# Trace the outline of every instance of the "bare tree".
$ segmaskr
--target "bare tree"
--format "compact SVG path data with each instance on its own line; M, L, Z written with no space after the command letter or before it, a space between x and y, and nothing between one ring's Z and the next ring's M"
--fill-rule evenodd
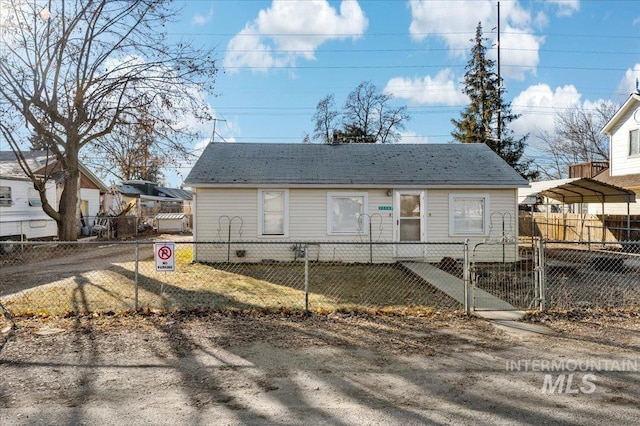
M80 156L85 165L89 165L100 176L112 176L119 180L129 180L138 179L161 183L163 176L162 169L169 165L177 165L180 160L187 158L189 154L184 146L170 138L158 137L154 129L156 124L145 112L141 111L138 117L138 122L130 125L119 127L96 143L89 146L85 154Z
M344 106L344 111L342 115L343 127L347 136L357 137L356 142L378 142L383 143L396 141L400 136L399 130L404 129L404 123L410 119L405 106L392 108L388 105L392 97L388 94L378 92L376 86L369 81L361 82L349 95Z
M140 124L140 110L146 111L145 120L152 119L154 135L183 140L196 136L181 122L187 113L200 119L211 118L201 93L211 92L217 70L211 51L196 50L188 43L171 44L162 29L177 13L170 8L171 0L4 0L0 60L0 133L15 153L26 173L40 192L44 211L58 223L58 235L61 240L77 240L76 217L79 187L79 161L81 150L89 146L100 146L108 135L120 128ZM54 208L55 200L47 200L42 179L29 170L22 154L28 140L36 140L54 155L64 175L64 187L58 207Z
M378 143L394 142L400 138L400 132L410 118L406 106L394 108L390 107L391 95L378 92L377 87L368 81L359 84L356 89L349 94L341 113L335 109L334 95L328 95L318 103L313 119L315 123L314 138L325 143Z
M334 95L331 94L319 101L316 108L316 112L313 117L315 124L313 136L316 140L320 140L324 143L330 143L333 134L337 127L337 120L339 116L339 112L335 110L335 104Z
M603 127L619 109L620 105L609 101L599 101L593 109L587 109L582 105L576 104L565 111L555 114L553 131L539 131L536 136L545 144L544 151L549 159L549 163L540 168L542 172L547 178L556 179L567 177L570 164L602 161L609 162L609 142L607 137L600 132Z

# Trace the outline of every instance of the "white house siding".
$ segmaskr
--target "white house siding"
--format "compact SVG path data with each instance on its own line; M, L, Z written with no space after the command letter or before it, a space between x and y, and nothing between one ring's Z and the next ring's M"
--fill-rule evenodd
M628 204L629 210L627 207L627 203L605 203L604 208L604 214L609 215L625 215L629 212L630 215L640 215L640 191L636 190L636 202ZM602 203L591 203L586 205L588 210L584 213L593 214L602 214Z
M639 129L640 125L634 120L633 115L635 108L631 108L629 112L619 119L620 125L613 131L611 139L610 166L610 170L611 176L617 176L640 173L640 156L629 157L629 132L634 129Z
M28 239L51 238L57 236L57 229L56 222L52 219L43 211L41 206L29 206L29 188L34 187L30 181L14 179L3 179L0 179L0 186L8 186L11 188L12 206L0 206L0 240L4 237L11 237L17 239L24 238ZM56 198L56 192L54 183L47 183L47 198L53 203ZM56 204L53 204L55 209Z
M87 215L92 225L93 223L93 219L99 214L100 210L100 191L96 189L80 188L80 197L82 201L88 201L88 208Z
M383 208L393 205L393 197L389 196L386 189L335 188L315 189L289 189L289 224L287 237L258 237L258 188L228 188L214 189L196 188L196 241L215 241L224 243L214 246L202 245L197 248L196 261L259 261L267 259L288 261L299 258L299 252L292 246L294 242L327 242L334 241L357 242L357 245L312 245L308 247L308 254L312 260L364 262L369 261L372 253L374 262L386 262L395 261L392 245L375 245L376 242L392 242L394 233L393 212ZM341 236L327 234L327 192L366 192L368 196L368 214L372 218L371 237L367 226L366 234ZM432 242L461 242L465 237L449 236L449 190L435 189L426 191L426 240ZM454 192L465 193L477 192L489 194L491 212L497 212L493 217L491 237L497 241L501 238L503 213L508 223L510 237L517 236L517 193L515 189L499 190L458 189ZM460 246L441 246L429 248L425 254L431 261L437 261L446 256L457 258L461 257L462 250ZM284 243L278 246L268 245L252 245L247 243L227 245L231 222L230 241L271 241ZM487 237L470 238L472 245L484 241ZM242 258L236 256L236 250L245 250Z

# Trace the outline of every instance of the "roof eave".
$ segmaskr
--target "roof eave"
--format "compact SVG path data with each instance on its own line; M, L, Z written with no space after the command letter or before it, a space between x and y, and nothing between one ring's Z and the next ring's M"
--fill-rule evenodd
M610 135L613 128L616 125L622 115L626 114L626 113L631 106L633 102L640 102L640 94L636 93L632 93L622 106L614 115L605 125L600 132L607 135Z
M281 187L307 189L330 188L352 188L356 187L370 189L414 189L418 188L437 189L467 188L474 189L509 189L526 188L530 186L528 183L517 184L519 183L498 184L494 183L490 184L483 184L467 182L455 183L439 183L387 184L378 184L344 183L339 184L329 183L316 183L310 184L288 183L286 182L278 183L191 183L185 182L185 184L192 188L206 188L210 189L221 188L252 188Z

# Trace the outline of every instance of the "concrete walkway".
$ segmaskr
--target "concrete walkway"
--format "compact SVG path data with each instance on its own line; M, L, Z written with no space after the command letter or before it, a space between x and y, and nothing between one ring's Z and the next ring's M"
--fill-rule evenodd
M515 310L514 306L480 289L475 288L475 303L493 310L474 310L475 315L487 320L498 328L516 337L526 337L548 335L555 334L552 330L544 326L519 321L525 316L525 311ZM428 263L421 263L403 262L402 265L412 271L438 289L464 305L464 281Z
M511 335L519 337L527 337L549 335L555 334L554 331L549 328L542 325L529 323L519 321L524 317L525 313L524 311L475 311L474 314L487 320L498 328L506 332Z
M444 293L451 297L458 302L464 305L464 281L428 263L422 263L402 262L402 265L416 274ZM487 308L498 311L501 310L515 310L514 306L476 287L475 292L476 306L480 300L481 308Z

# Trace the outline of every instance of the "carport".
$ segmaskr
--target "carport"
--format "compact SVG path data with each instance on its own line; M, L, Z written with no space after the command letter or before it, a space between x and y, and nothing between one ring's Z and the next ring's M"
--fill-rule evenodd
M540 191L537 195L553 199L561 202L565 204L590 203L602 203L603 217L605 213L604 203L627 203L627 238L630 239L630 203L636 202L636 195L634 191L626 189L599 181L589 178L577 178L566 182L557 186Z

